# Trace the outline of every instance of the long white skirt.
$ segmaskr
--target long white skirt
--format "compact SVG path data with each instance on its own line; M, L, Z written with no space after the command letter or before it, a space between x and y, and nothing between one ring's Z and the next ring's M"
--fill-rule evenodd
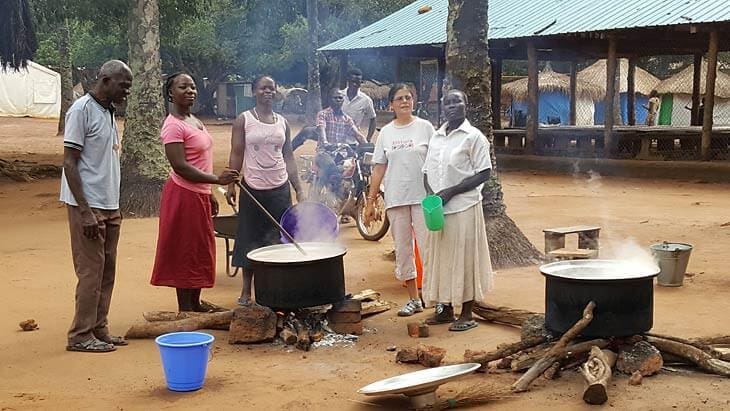
M423 288L422 293L424 302L429 306L439 303L451 303L456 308L469 301L483 302L487 292L493 288L493 275L481 203L476 205L464 211L446 215L443 229L437 232L429 231L425 256Z

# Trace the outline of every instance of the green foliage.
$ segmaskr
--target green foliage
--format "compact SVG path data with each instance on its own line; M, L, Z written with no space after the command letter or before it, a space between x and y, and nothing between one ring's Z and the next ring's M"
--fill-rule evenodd
M305 0L159 0L161 49L164 73L185 69L199 79L205 77L215 82L231 76L249 78L261 73L269 73L287 83L306 83L307 26ZM78 67L96 67L106 60L112 58L127 59L127 20L130 0L29 0L38 29L39 48L35 59L43 65L58 66L58 26L64 19L69 18L72 65ZM349 34L409 4L413 0L319 0L319 43L323 45ZM392 75L392 66L367 58L353 58L350 64L359 64L372 78L389 79ZM332 71L328 61L323 59L323 72Z
M71 60L74 66L82 68L87 67L93 68L112 58L124 58L127 52L126 33L122 34L120 26L110 26L107 31L102 33L95 29L93 23L75 20L69 20L70 44ZM57 30L39 32L39 46L34 59L38 63L52 67L57 67L59 63L59 52L58 48L59 34Z

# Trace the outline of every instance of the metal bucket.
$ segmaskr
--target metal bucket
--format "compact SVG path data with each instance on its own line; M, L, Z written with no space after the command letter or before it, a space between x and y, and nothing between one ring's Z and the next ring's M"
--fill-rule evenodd
M660 268L660 272L657 278L659 285L673 287L677 287L682 285L684 276L687 268L691 252L693 248L691 245L682 243L672 243L664 242L659 244L655 244L651 246L653 256Z

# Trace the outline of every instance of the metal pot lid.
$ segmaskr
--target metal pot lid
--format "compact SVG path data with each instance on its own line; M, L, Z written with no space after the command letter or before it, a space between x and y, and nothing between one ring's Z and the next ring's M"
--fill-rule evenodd
M589 260L575 260L555 262L543 265L540 268L541 273L546 276L574 280L605 281L628 280L634 280L654 277L658 275L660 271L659 267L655 263L651 262L640 263L640 262L625 260Z
M381 380L368 385L358 390L358 393L366 395L400 394L405 394L421 392L426 392L434 390L440 385L450 380L469 373L473 372L482 366L478 363L465 363L455 365L443 366L416 371Z
M684 243L676 243L662 242L664 243L653 244L650 248L656 251L689 251L693 249L692 245Z
M259 248L252 251L247 254L247 259L264 263L277 263L281 264L309 262L332 258L341 256L346 253L346 247L336 243L312 242L304 242L299 244L307 254L303 255L293 244L280 244Z

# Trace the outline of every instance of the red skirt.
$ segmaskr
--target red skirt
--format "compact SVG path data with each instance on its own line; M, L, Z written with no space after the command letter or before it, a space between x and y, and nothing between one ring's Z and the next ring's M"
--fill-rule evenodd
M172 180L168 180L163 188L161 199L158 239L154 266L151 281L151 285L190 289L211 288L215 281L215 239L211 214L210 195L193 192L177 185Z

